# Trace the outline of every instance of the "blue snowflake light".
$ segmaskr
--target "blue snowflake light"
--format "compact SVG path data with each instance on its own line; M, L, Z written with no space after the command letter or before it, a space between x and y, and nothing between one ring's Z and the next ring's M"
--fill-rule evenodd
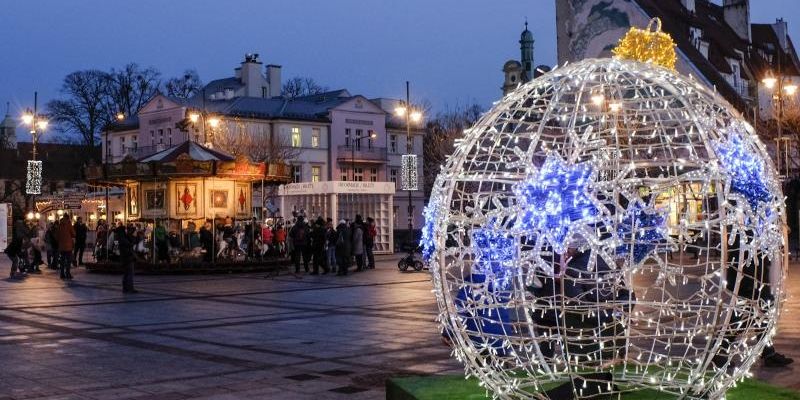
M513 237L490 228L472 230L471 246L476 255L476 261L475 268L478 273L495 278L495 282L498 287L506 288L512 276L510 272L515 266L516 247L515 245L516 241Z
M730 178L730 191L742 195L753 209L757 208L759 203L765 203L771 200L770 192L766 184L765 168L763 160L755 154L748 148L747 143L738 132L730 133L726 142L716 142L715 149L720 163Z
M423 214L425 222L422 228L420 243L422 246L422 255L425 262L429 262L435 250L435 243L433 238L434 226L438 214L435 205L438 203L435 201L431 201L424 207Z
M514 191L522 208L522 214L517 225L524 229L532 229L541 233L557 253L564 253L571 235L573 225L597 215L599 211L588 189L595 177L593 165L588 162L570 165L563 161L556 155L550 155L539 171L515 186Z
M656 210L647 210L638 202L634 202L626 209L624 217L617 229L618 236L625 243L617 247L617 255L624 255L629 254L632 250L633 261L637 264L641 262L648 257L650 253L656 249L658 244L664 244L667 236L666 219L664 214Z

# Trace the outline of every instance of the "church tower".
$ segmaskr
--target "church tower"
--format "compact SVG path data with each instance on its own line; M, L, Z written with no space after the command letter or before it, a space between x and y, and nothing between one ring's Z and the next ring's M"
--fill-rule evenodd
M514 90L520 85L526 83L534 78L534 70L533 47L534 41L532 33L528 29L527 19L525 23L525 28L520 37L520 45L521 55L520 60L509 60L503 65L504 81L502 88L504 96Z
M526 19L524 31L521 34L520 42L521 58L521 62L525 75L526 73L525 80L526 82L534 78L534 49L533 51L534 43L534 39L532 34L528 29L528 23Z
M7 102L7 108L5 117L0 124L0 149L5 148L15 149L17 147L16 130L16 123L10 114L10 107Z

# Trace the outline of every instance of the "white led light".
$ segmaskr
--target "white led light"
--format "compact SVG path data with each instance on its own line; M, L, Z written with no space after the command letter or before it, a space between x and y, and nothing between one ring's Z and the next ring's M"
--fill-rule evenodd
M38 160L28 160L27 163L26 186L26 194L41 194L42 168L42 161Z
M785 295L783 282L786 268L783 195L777 175L763 144L735 110L718 95L671 70L646 63L616 59L589 59L557 68L508 94L458 141L433 186L422 232L423 254L431 270L441 322L467 372L499 398L547 398L544 390L587 373L610 372L614 384L599 382L605 393L650 388L691 399L721 398L737 379L743 379L773 335ZM590 397L592 382L578 389Z

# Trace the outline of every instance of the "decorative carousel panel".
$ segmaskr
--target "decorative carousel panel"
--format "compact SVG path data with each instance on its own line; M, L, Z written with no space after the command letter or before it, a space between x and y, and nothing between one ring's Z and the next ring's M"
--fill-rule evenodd
M134 183L126 185L126 194L127 208L128 216L134 218L139 218L141 211L141 206L140 187L139 183Z
M141 182L141 189L143 196L143 208L141 212L142 217L147 218L155 218L166 217L168 216L167 209L168 196L167 195L168 187L167 183Z
M250 218L252 214L251 199L252 201L251 192L251 184L238 182L235 185L235 216L238 218Z
M198 181L179 181L174 183L172 192L174 199L174 216L179 219L193 219L201 217L200 208L198 205L200 191L198 191L199 186Z

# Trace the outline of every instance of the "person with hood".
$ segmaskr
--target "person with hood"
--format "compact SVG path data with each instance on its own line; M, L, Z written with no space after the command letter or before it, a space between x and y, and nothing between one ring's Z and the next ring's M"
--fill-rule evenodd
M70 269L73 259L72 253L74 248L75 230L70 220L70 216L65 213L59 222L56 233L56 237L58 244L60 267L60 279L70 280L73 279Z
M351 250L352 238L351 231L345 220L340 220L337 226L336 231L337 235L335 247L335 252L337 259L338 268L337 275L342 276L346 275L350 266L351 260Z
M310 250L313 256L313 270L312 275L318 275L321 267L324 275L330 272L329 267L325 258L326 256L325 248L326 238L325 220L321 216L316 219L312 233Z
M78 217L75 223L73 228L75 232L75 248L74 255L73 266L78 266L83 265L83 258L86 244L88 229L87 225L83 222L82 217Z
M292 243L292 260L295 266L295 273L299 275L301 256L303 263L305 272L309 273L310 254L309 247L310 235L309 228L305 221L303 216L298 216L296 222L289 231L289 236Z
M361 215L357 214L354 222L352 226L352 252L355 257L357 267L356 271L363 271L365 266L365 259L364 261L365 252L364 235L365 237L364 222Z
M57 269L56 263L58 259L57 255L58 247L56 236L56 228L55 223L49 223L46 230L44 239L46 252L46 257L47 261L48 269Z

